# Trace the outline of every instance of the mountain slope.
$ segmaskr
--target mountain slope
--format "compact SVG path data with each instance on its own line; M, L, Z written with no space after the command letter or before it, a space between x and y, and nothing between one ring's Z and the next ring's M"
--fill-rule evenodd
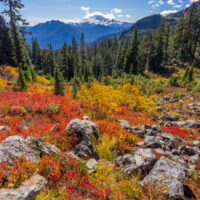
M142 35L146 32L147 28L149 31L154 31L158 28L160 24L162 19L164 19L167 23L168 21L171 25L175 25L179 20L182 16L186 16L188 14L189 8L189 7L185 9L176 13L170 14L166 16L163 17L162 15L158 14L153 15L143 18L135 23L129 28L124 30L123 31L116 34L111 34L109 35L98 39L97 42L101 41L103 39L108 38L112 38L116 36L120 39L127 38L131 36L135 27L136 26L140 35ZM198 6L200 6L200 1L196 2L197 7Z
M97 15L90 18L86 19L81 23L71 23L67 24L59 21L49 21L45 23L42 23L32 27L27 27L27 31L32 32L32 35L29 35L27 38L28 43L31 43L32 36L38 39L38 43L39 43L41 47L45 47L48 43L51 43L54 48L60 48L63 44L64 42L71 43L73 37L79 42L82 31L85 35L86 42L89 43L93 42L99 38L103 36L115 33L120 32L125 29L129 28L132 24L131 23L121 22L114 20L110 20L98 15Z

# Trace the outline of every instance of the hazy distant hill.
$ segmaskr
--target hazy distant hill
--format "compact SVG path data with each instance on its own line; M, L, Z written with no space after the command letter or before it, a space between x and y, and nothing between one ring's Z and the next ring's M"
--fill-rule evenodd
M162 18L164 18L164 20L168 22L172 25L175 25L183 15L186 16L188 12L189 8L189 7L185 9L176 13L170 14L164 17L163 16L159 14L153 15L143 18L139 20L131 26L131 27L116 34L111 34L98 39L97 42L101 41L103 39L108 37L112 37L116 36L121 39L124 38L130 37L132 34L135 26L136 26L140 35L144 34L145 33L147 29L151 31L152 31L156 30L159 26L161 22ZM196 5L200 6L200 1L199 1L195 3L198 4Z
M84 32L85 36L86 42L90 43L93 42L99 38L103 36L115 33L120 32L125 29L126 29L133 25L130 23L122 22L114 20L110 20L103 17L103 16L96 15L85 20L81 23L70 23L66 24L66 23L58 21L49 21L45 23L41 23L32 27L27 27L27 30L33 34L27 37L27 42L31 43L32 36L33 37L37 38L39 43L41 47L43 47L50 43L52 44L54 48L60 48L63 44L64 42L71 43L73 36L79 43L81 33Z

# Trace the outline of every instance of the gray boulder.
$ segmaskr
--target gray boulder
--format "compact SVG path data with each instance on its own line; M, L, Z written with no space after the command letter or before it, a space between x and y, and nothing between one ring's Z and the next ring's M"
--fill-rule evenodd
M14 190L8 189L1 189L0 192L0 200L34 200L36 196L37 196L40 191L44 189L47 183L46 179L44 177L37 175L35 175L30 179L24 182L19 188Z
M165 119L169 121L179 121L179 116L177 115L168 115L164 117L166 118Z
M195 128L197 126L197 122L193 120L187 120L186 123L186 128Z
M146 135L145 138L144 143L147 148L151 148L155 149L159 148L163 149L167 151L171 151L175 149L178 149L178 139L174 136L170 134L164 133L159 133L161 134L156 136L152 136Z
M16 159L20 157L25 156L27 160L32 160L30 161L36 162L41 156L46 154L55 153L59 152L59 149L55 147L55 146L45 142L40 138L32 137L31 137L11 136L7 138L0 144L0 163L2 162L6 162L11 163Z
M128 130L132 130L132 128L129 122L125 120L117 120L117 123L121 125L124 129Z
M123 155L125 156L120 156L115 160L115 164L119 167L121 168L124 173L131 174L135 172L140 169L141 171L142 169L143 174L146 174L153 166L157 159L156 155L153 153L151 149L149 149L137 148L134 153L133 155L129 154Z
M76 118L76 119L71 120L69 124L67 125L66 130L71 132L72 133L76 133L79 139L79 141L75 148L75 152L79 157L83 158L94 157L97 159L98 159L98 157L96 149L93 143L94 143L94 141L98 139L100 134L100 131L96 124L88 119L84 120L81 120Z
M172 161L165 157L161 157L159 161L157 161L153 168L150 172L143 180L141 183L142 185L147 184L152 184L156 186L162 190L166 190L166 195L170 198L176 196L184 196L184 189L183 184L185 179L186 173L186 169L182 164Z

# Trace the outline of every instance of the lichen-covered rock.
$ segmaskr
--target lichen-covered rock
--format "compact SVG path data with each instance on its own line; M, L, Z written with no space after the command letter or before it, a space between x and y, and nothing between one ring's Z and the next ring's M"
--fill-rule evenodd
M132 128L129 122L125 120L117 120L117 123L121 125L124 129L128 130L132 130Z
M150 184L154 185L162 190L165 190L166 195L169 197L180 196L184 196L184 189L183 184L185 179L186 173L186 169L182 164L172 161L165 157L161 157L160 160L157 161L153 168L150 172L143 180L141 183L142 185L146 184Z
M12 163L13 161L14 160L23 156L25 156L27 160L32 160L30 161L36 162L41 156L46 154L55 153L59 152L59 149L55 147L55 146L45 142L40 138L32 137L31 137L11 136L7 138L0 144L0 163L6 161L4 162Z
M79 141L75 148L75 152L79 157L84 158L88 158L95 157L97 160L98 158L98 157L96 149L93 143L94 141L94 140L98 139L100 134L100 130L99 129L95 123L87 119L88 120L81 120L76 118L76 119L71 120L69 124L67 125L66 130L72 132L72 133L76 133L79 139Z
M45 188L45 186L47 183L46 179L44 177L37 175L35 175L30 179L24 182L19 188L14 190L8 189L1 189L0 192L0 200L34 200L37 195L41 190Z
M144 175L145 174L153 167L153 166L157 159L156 155L153 153L151 149L149 149L137 148L132 156L130 153L123 156L119 156L115 161L115 163L118 167L122 168L123 171L128 174L134 173L136 170L141 169Z

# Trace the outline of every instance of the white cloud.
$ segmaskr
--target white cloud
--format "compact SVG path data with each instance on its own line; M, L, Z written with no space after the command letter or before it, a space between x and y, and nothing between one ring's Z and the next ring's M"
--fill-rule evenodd
M122 10L118 8L114 8L112 11L115 13L122 13Z
M172 0L168 0L167 3L167 4L171 5L175 5L174 1Z
M166 16L170 14L175 13L178 11L176 10L164 10L166 11L162 11L160 14L164 16Z
M152 8L156 8L160 7L160 4L156 3L157 4L152 5Z
M116 15L121 18L121 17L125 16L122 14L118 14L120 15Z
M173 8L179 8L183 6L182 4L178 5L174 5Z
M149 4L151 4L152 9L153 8L157 8L164 4L165 4L163 0L150 0L146 3Z
M84 11L89 12L90 8L91 7L81 7L81 10Z
M191 3L198 2L200 0L190 0Z
M154 0L150 0L150 2L149 0L147 4L152 4L157 2Z
M131 18L131 15L127 15L129 14L125 15L127 18Z
M186 8L188 8L190 5L191 4L186 4Z

